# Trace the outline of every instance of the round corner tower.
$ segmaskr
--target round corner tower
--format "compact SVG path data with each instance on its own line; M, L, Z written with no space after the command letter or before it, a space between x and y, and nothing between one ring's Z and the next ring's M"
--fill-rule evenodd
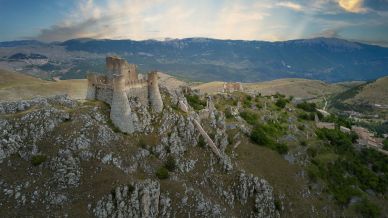
M130 105L129 104L127 95L125 91L125 85L126 79L124 75L114 75L112 83L113 85L113 93L112 100L110 117L113 123L122 131L127 133L131 133L134 132L134 127L133 122Z
M160 92L158 82L158 76L157 72L153 71L155 72L150 72L148 75L148 89L149 101L152 109L157 112L161 112L163 108L163 103Z

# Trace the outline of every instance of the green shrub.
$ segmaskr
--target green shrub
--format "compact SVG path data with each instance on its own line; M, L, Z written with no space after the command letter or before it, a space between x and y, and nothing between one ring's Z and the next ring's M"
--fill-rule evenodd
M47 160L47 157L44 155L36 155L32 157L31 160L32 165L37 166L41 164Z
M256 125L252 130L250 137L251 140L256 144L265 146L271 149L276 151L280 154L284 154L288 152L288 148L286 144L276 143L274 139L273 138L280 134L281 134L281 127L274 123L270 123L268 124Z
M166 161L165 166L166 169L171 172L175 171L176 167L177 167L176 165L176 161L174 157L173 156L169 156Z
M320 171L318 167L316 165L312 164L313 165L309 165L307 169L307 173L310 179L311 180L315 182L320 176Z
M258 125L254 127L251 133L250 138L254 143L261 145L269 145L274 143L272 139L267 135L265 130L264 129L261 125Z
M281 203L279 199L275 199L274 201L275 209L279 211L281 211L282 207L281 208Z
M303 112L299 114L298 113L298 118L304 120L314 120L315 118L315 113L307 113Z
M336 124L338 125L336 126L343 126L349 128L353 125L353 121L349 119L346 117L341 116L337 116L333 114L330 114L332 115L323 118L322 120L326 122L332 122Z
M259 116L255 113L251 112L247 110L243 110L245 111L240 112L240 116L248 123L252 125L254 125L258 122Z
M274 147L276 151L280 154L286 154L288 151L288 146L282 143L276 143Z
M315 112L316 110L316 104L314 103L309 103L305 101L304 102L297 104L297 106L296 107L301 109L307 112Z
M307 146L307 142L305 141L301 141L301 146Z
M308 147L307 152L307 154L311 157L315 157L316 156L318 151L317 150L315 147Z
M243 108L250 108L251 106L251 101L245 100L243 102Z
M169 176L169 171L164 167L160 167L156 172L156 176L160 179L167 179Z
M202 135L200 135L198 141L197 146L203 148L206 146L206 143Z
M321 139L328 140L335 150L336 152L341 153L352 150L353 149L351 136L348 134L344 133L337 129L328 129L325 128L321 129L317 129L316 131L316 135Z
M280 98L276 101L275 105L280 108L284 108L286 106L287 102L284 98Z
M285 95L281 94L278 92L274 95L272 95L276 98L285 98Z
M260 103L257 103L256 105L257 109L262 109L263 107L264 106Z
M234 118L229 109L226 109L224 113L225 113L226 120L227 119L233 119Z
M127 188L128 186L128 192L131 193L135 190L135 188L132 184L128 184Z
M107 121L107 125L111 128L113 132L118 133L120 133L121 132L119 128L113 124L112 120L109 118Z
M185 96L187 100L188 104L196 110L200 110L204 108L206 105L206 101L201 100L199 96L197 95L185 95Z
M379 217L380 213L380 208L374 204L370 202L366 199L363 199L361 202L356 205L355 204L356 211L363 215L363 217L373 218L375 217Z
M383 149L388 151L388 138L387 138L383 140Z

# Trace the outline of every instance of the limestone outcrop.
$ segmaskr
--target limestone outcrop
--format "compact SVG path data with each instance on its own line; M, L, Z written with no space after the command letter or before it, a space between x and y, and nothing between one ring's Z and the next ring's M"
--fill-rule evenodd
M170 217L169 211L171 210L170 205L171 200L167 197L161 194L160 189L160 185L158 181L149 179L144 181L115 188L111 193L99 201L93 211L95 216L104 218L105 217Z

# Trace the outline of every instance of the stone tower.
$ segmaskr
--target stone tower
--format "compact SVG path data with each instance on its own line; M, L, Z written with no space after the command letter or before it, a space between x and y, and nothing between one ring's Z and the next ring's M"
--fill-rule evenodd
M158 77L157 72L150 72L148 75L148 92L150 104L152 109L157 112L161 112L163 108L163 103L159 89L158 81Z
M125 84L126 80L124 75L115 75L113 79L113 91L111 107L110 117L113 123L123 132L130 133L134 132L134 128L133 121L131 113L131 109L129 104L128 97L125 91Z

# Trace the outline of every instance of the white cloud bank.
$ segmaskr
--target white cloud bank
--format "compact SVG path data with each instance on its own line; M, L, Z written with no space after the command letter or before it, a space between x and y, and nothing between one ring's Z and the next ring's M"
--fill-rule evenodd
M245 5L240 4L229 1L219 7L210 8L206 1L200 1L194 4L190 2L180 1L154 0L114 0L110 1L105 5L98 5L92 0L80 2L79 7L64 20L60 23L42 30L36 38L46 41L60 41L72 38L113 38L117 39L128 38L137 40L148 39L157 39L169 37L179 38L196 36L205 37L243 39L257 39L260 35L261 22L264 17L268 15L265 11L267 5L254 3Z
M349 12L356 13L362 13L367 11L366 8L363 7L363 0L339 0L338 3L340 7Z
M44 41L62 41L75 38L88 38L131 39L138 40L172 38L205 37L225 39L264 40L272 41L311 37L320 34L335 36L342 30L359 22L348 21L339 19L326 19L319 15L340 16L345 13L361 13L374 11L365 6L368 0L295 0L289 1L257 0L232 0L219 0L215 1L203 0L108 0L104 3L97 4L94 0L82 0L77 7L60 22L50 27L42 29L35 38ZM288 13L286 10L297 13Z

